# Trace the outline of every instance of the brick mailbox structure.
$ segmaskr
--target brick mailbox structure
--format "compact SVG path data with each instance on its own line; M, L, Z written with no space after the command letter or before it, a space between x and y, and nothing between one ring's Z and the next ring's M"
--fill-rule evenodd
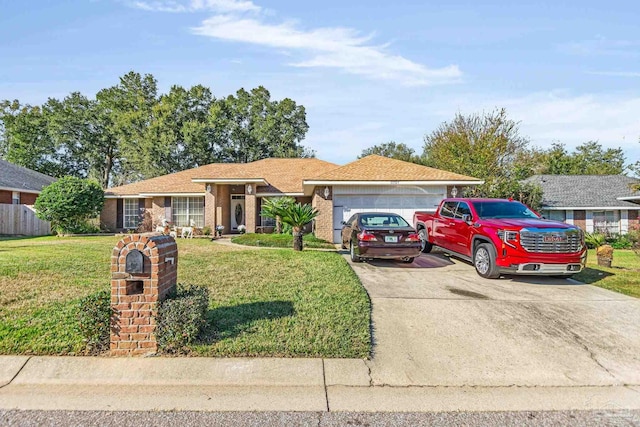
M171 236L156 236L131 235L120 240L113 250L111 261L111 305L113 314L111 323L110 344L111 354L115 356L127 356L147 354L157 352L157 344L154 332L156 327L155 317L157 313L158 304L176 287L177 277L178 254L176 242Z

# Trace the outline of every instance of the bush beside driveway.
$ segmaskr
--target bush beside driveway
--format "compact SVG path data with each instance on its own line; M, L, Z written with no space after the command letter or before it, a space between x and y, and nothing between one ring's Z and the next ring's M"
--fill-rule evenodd
M192 355L223 356L347 357L367 357L370 350L369 322L370 306L368 296L345 260L336 253L312 251L297 253L287 249L267 251L249 250L220 245L205 239L179 240L179 283L207 285L211 293L208 327L199 343L192 348ZM78 299L101 289L109 289L111 251L119 237L81 237L67 238L45 237L0 240L0 354L82 354L84 346L76 323Z

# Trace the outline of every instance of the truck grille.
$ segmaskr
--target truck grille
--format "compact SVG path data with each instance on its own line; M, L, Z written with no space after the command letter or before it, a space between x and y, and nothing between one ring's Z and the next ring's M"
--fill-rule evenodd
M574 253L582 250L582 236L580 230L546 231L540 231L522 230L520 234L520 244L527 252L544 253Z

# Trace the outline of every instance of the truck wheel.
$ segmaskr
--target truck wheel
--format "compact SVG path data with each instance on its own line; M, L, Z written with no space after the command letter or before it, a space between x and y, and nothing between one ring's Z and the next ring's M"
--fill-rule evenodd
M428 240L426 229L425 230L424 228L419 230L419 235L421 243L421 250L423 253L427 253L431 252L433 246L432 245Z
M474 252L473 263L477 272L481 277L493 279L498 278L500 275L498 267L496 265L496 255L495 248L490 243L482 243L477 245Z
M352 262L356 263L361 262L361 258L355 254L355 249L353 241L351 241L350 244L350 258Z

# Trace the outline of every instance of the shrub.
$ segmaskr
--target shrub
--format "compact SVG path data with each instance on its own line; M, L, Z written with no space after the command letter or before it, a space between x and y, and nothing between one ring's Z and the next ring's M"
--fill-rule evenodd
M36 200L35 204L36 214L40 219L51 222L52 228L60 234L69 233L74 233L79 229L86 227L87 220L99 216L104 203L104 192L98 183L93 181L67 176L45 187Z
M630 236L622 234L618 234L610 237L606 239L607 243L615 249L628 249L632 248L632 241Z
M211 234L211 228L210 226L206 226L202 228L202 233L206 236L212 235Z
M110 324L112 311L111 308L110 291L105 290L87 296L81 299L78 306L78 319L80 332L86 344L88 353L96 354L108 349L110 340Z
M157 317L156 338L160 350L167 353L180 353L188 351L188 345L194 342L206 324L206 316L209 305L209 291L206 287L198 286L186 286L179 284L175 293L159 305Z
M593 249L605 244L606 240L606 236L604 234L596 232L592 233L585 233L585 242L588 248Z

